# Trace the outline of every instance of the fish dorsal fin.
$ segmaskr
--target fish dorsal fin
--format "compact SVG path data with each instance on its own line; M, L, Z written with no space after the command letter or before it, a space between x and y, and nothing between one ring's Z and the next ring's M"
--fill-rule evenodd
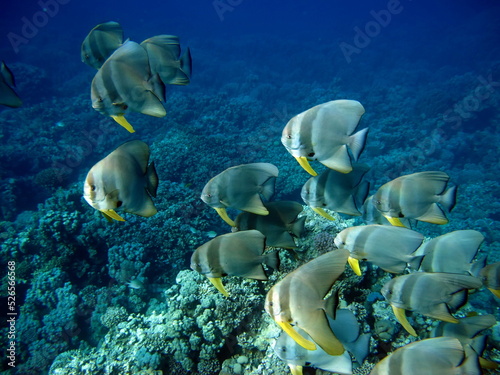
M139 140L134 140L125 143L118 147L114 152L119 153L123 153L132 158L137 162L140 167L142 174L146 174L147 172L148 165L150 153L148 145L144 142Z
M292 274L300 278L300 281L310 286L317 294L319 298L323 299L330 290L333 284L340 275L344 272L347 261L349 255L349 251L344 249L337 249L329 252L318 257L296 269Z
M11 88L16 86L15 84L15 80L14 76L11 71L4 62L5 61L2 61L0 67L0 72L3 77L5 81Z
M154 162L152 162L147 168L146 174L147 176L147 190L149 194L153 197L156 197L159 181Z

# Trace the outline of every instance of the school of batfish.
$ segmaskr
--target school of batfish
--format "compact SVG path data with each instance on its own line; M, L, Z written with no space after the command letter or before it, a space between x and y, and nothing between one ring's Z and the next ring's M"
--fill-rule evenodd
M281 143L311 177L303 186L301 196L305 204L325 219L334 220L333 212L363 217L365 224L344 229L335 236L335 248L296 268L269 289L264 299L265 310L282 330L274 345L275 354L288 364L293 375L301 374L305 365L341 374L353 374L353 360L361 364L369 353L371 334L361 334L356 316L348 309L339 308L337 281L345 271L348 263L355 275L362 276L364 262L368 262L395 276L383 286L380 292L392 308L396 318L411 336L424 335L413 328L407 316L408 311L441 321L429 337L399 348L376 365L370 374L410 375L425 374L481 374L481 367L496 368L496 364L481 357L485 348L485 337L481 332L497 323L492 315L460 317L453 316L467 301L469 291L485 286L500 299L500 263L486 264L486 257L476 259L484 236L476 230L460 230L448 233L424 242L424 236L413 229L418 221L441 225L448 222L447 216L456 204L457 186L450 183L450 177L443 171L422 171L398 177L380 186L372 196L367 196L371 185L363 179L371 167L359 161L367 140L368 127L357 130L365 109L359 101L342 99L317 105L291 118L282 131ZM279 172L275 165L268 163L252 163L229 167L208 181L201 192L201 199L231 227L231 232L216 237L198 247L191 256L191 268L207 277L221 294L231 296L221 281L226 275L267 281L269 269L280 269L280 248L293 252L297 247L294 238L301 237L306 229L302 203L292 201L272 201ZM187 85L190 81L192 63L189 49L182 55L178 36L156 35L139 43L123 39L123 30L117 22L106 22L93 28L83 42L81 48L81 61L98 70L91 84L92 107L100 113L109 116L131 133L134 129L124 116L131 111L157 117L164 117L165 88L166 84ZM147 143L133 139L121 145L90 169L84 183L83 199L110 221L126 221L121 212L147 217L157 214L153 200L156 196L159 180ZM14 77L3 61L0 70L0 104L18 108L23 103L14 90ZM318 174L309 163L316 160L327 169ZM241 211L233 220L228 213L229 209Z

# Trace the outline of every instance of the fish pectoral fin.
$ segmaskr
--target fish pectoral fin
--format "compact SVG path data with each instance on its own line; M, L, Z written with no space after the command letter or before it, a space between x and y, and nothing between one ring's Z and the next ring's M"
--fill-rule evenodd
M384 215L386 219L390 222L391 225L401 227L405 227L405 225L401 222L402 221L398 218L387 216Z
M102 209L104 210L100 210L105 216L118 221L127 221L119 215L112 209Z
M214 208L219 215L226 223L232 227L236 227L236 226L235 222L231 219L229 217L225 208L223 207L216 207Z
M304 338L304 337L294 330L290 323L282 321L276 321L277 324L299 345L307 350L316 350L316 345L311 341Z
M225 297L229 297L229 293L225 290L224 286L223 286L221 278L215 278L207 277L210 282L216 287L218 291L222 293Z
M359 264L359 260L351 257L349 257L348 260L349 265L357 276L361 276L362 274Z
M313 176L317 176L317 172L314 171L310 165L309 162L306 157L295 157L295 158L301 167L306 171Z
M322 208L318 207L311 207L311 209L323 217L329 220L333 220L332 221L336 220L335 218L330 215L325 211Z
M406 311L405 309L397 307L393 305L391 305L393 311L396 317L396 318L400 323L405 328L407 332L414 336L418 336L416 332L413 327L412 327L408 321L405 313Z
M134 133L135 131L132 126L125 118L123 115L112 115L111 117L119 124L125 128L125 129L131 133Z
M298 365L288 364L289 367L292 375L303 375L303 367Z

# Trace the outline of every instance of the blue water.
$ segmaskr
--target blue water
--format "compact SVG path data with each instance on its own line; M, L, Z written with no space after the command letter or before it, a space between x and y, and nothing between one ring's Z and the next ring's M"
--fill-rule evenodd
M17 328L17 367L12 370L4 360L2 370L23 374L47 373L58 353L99 344L107 330L98 322L108 306L125 306L127 313L151 314L151 296L162 299L160 290L171 287L179 270L188 269L191 251L208 239L203 233L214 230L220 234L227 230L216 215L198 199L202 188L211 177L228 167L249 162L274 162L280 169L276 198L300 200L300 187L309 178L280 144L281 131L291 117L313 106L335 99L355 99L367 109L360 126L371 128L361 160L373 167L367 176L374 193L381 184L404 174L428 170L444 170L459 187L457 203L446 226L421 223L414 229L432 237L459 229L477 229L486 237L481 252L488 255L488 263L500 261L499 145L500 107L500 6L494 1L297 1L286 3L273 0L165 1L130 1L115 2L66 0L34 1L21 0L2 2L0 16L0 58L12 69L23 106L15 110L0 105L0 237L3 241L0 265L6 269L8 260L17 263L16 311L25 316ZM157 34L179 35L183 51L189 46L193 59L193 75L189 86L167 87L166 116L163 120L135 113L128 118L138 132L132 135L91 107L90 84L96 71L80 61L80 43L96 24L112 20L121 23L125 37L137 42ZM140 139L150 144L161 181L157 206L162 214L149 220L130 216L125 226L107 226L81 198L82 183L89 169L120 144L131 139ZM482 314L498 311L498 301L484 290L475 306ZM141 271L150 289L136 292L123 286ZM172 353L163 355L160 366L155 359L143 367L164 370L173 362ZM3 279L0 303L7 307L7 279ZM48 296L49 291L60 290L59 299ZM5 328L0 336L3 346L8 340ZM106 300L96 297L108 290L111 296ZM61 309L69 312L58 324ZM133 257L130 267L119 265ZM192 350L193 362L200 361Z

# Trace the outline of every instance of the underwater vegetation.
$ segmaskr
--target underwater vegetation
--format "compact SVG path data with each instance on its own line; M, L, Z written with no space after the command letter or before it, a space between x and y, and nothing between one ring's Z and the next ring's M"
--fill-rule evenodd
M308 46L308 55L326 56L311 70L299 69L312 63L296 52L304 46L292 40L266 40L275 47L271 53L253 38L220 42L189 39L195 72L188 87L168 87L164 119L131 113L126 116L136 131L133 135L93 109L89 95L93 72L85 66L63 85L51 84L51 68L43 65L7 62L16 79L16 91L24 102L20 108L0 110L1 267L15 260L18 304L18 360L15 372L2 367L6 374L290 374L288 364L278 356L274 345L284 330L266 310L266 296L296 270L319 257L340 252L351 267L340 268L332 281L340 310L351 311L359 327L359 337L369 349L364 361L356 357L351 363L353 374L368 374L381 359L395 363L406 356L401 348L421 340L436 340L433 333L442 323L415 305L407 305L413 312L394 314L393 301L385 297L392 280L402 278L389 272L403 273L407 264L415 264L430 252L414 253L420 244L455 231L474 230L485 238L467 264L486 256L488 265L500 261L500 202L498 147L500 140L500 64L496 59L466 73L446 64L439 70L413 60L402 66L380 67L390 72L384 82L369 74L372 62L381 57L367 49L356 73L320 46ZM280 268L273 271L259 261L260 280L219 274L228 297L219 292L206 276L189 268L194 251L240 225L242 204L223 206L228 222L200 197L207 183L228 169L254 163L272 165L273 194L259 194L274 201L294 201L302 204L302 212L292 218L305 226L291 237L296 246L272 247L279 254ZM319 215L312 205L302 200L303 187L312 176L289 153L280 140L284 127L293 117L323 103L347 98L362 104L365 112L355 114L367 143L356 146L356 159L370 168L361 167L361 177L347 182L351 191L344 200L352 199L346 213L336 201L323 210L334 221ZM364 248L364 254L339 249L339 238L353 228L364 228L360 201L397 178L424 171L444 171L456 189L456 206L446 212L446 225L400 220L412 229L391 227L415 241L398 251L398 259L387 262L386 249ZM109 222L82 197L88 172L115 149L129 141L146 143L159 180L153 199L155 214L137 216L118 206L116 210L125 221ZM488 315L488 339L480 356L497 364L500 360L500 334L499 325L498 298L472 276L461 276L472 291L467 298L452 302L453 317L461 320ZM322 153L310 166L320 177L329 173ZM473 111L460 112L478 86L482 95ZM434 344L441 351L462 347L459 339L446 339ZM220 65L228 50L253 52ZM270 54L258 67L245 64L245 57L257 58ZM326 374L329 369L320 365L303 373ZM313 343L319 332L306 326L305 330ZM3 275L1 292L5 298L8 280ZM292 333L301 324L284 325ZM274 64L292 65L278 72ZM2 328L0 337L4 342L8 331ZM266 199L257 205L260 210L267 205ZM262 255L261 236L256 247ZM491 374L496 370L485 368L482 373ZM328 331L327 320L321 327ZM347 135L356 135L353 127ZM370 185L360 185L361 178Z

